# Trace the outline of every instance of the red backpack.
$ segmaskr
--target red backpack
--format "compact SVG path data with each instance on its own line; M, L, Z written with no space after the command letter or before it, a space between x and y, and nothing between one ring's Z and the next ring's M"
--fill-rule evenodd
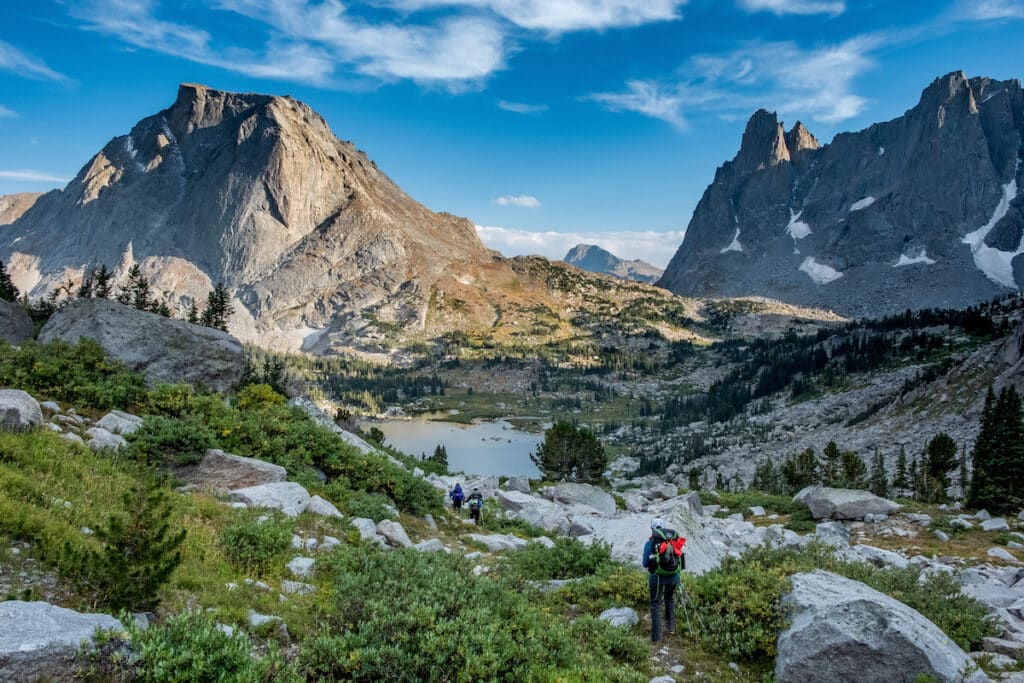
M685 557L683 553L686 539L678 535L674 529L656 528L652 537L652 549L655 556L655 573L661 576L671 576L677 574L680 570L685 568Z

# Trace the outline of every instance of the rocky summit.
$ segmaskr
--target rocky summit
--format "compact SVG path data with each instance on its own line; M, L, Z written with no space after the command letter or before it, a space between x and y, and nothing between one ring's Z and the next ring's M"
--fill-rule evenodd
M698 296L763 295L792 303L827 308L847 316L863 317L931 307L963 307L1019 289L1024 283L1024 169L1020 163L1024 133L1024 98L1019 80L1000 81L953 72L938 79L925 89L918 104L899 118L853 133L840 134L824 146L799 122L788 132L775 114L760 109L749 119L737 157L719 168L695 210L684 240L659 284L677 293Z
M625 260L598 246L580 243L569 250L562 261L586 271L611 275L616 277L654 284L662 275L662 270L642 260Z

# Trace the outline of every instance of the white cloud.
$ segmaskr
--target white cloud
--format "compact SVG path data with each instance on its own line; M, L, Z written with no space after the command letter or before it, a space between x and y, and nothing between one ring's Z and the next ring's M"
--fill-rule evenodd
M977 21L986 21L1004 19L1019 19L1024 18L1024 0L962 0L954 11L955 15L961 18Z
M739 0L737 5L749 12L769 11L777 15L796 14L802 15L821 14L828 14L835 16L842 14L846 9L844 0Z
M448 7L466 7L488 10L521 28L558 34L564 32L583 30L599 30L640 26L648 23L674 20L679 18L679 8L686 4L686 0L390 0L389 5L409 11Z
M69 178L27 169L21 169L17 170L0 170L0 179L19 181L40 182L49 182L65 184L70 180Z
M50 68L42 61L16 48L8 42L0 40L0 70L9 71L23 77L38 80L48 80L62 82L69 81L68 77Z
M505 195L492 200L494 204L501 206L513 206L532 209L539 208L542 204L536 197L528 195Z
M545 112L549 109L548 105L536 105L524 103L511 102L504 100L497 102L498 107L507 111L522 114L537 114Z
M791 42L754 42L724 54L701 54L690 58L679 71L682 77L679 81L666 85L647 80L628 81L624 92L595 94L589 97L614 111L631 111L666 121L679 128L685 127L687 117L698 113L710 113L718 116L745 115L760 107L799 117L831 123L849 119L863 111L868 101L854 92L854 81L875 64L870 54L886 41L882 33L854 38L841 43L806 50Z
M16 112L0 104L0 118L13 118L17 117Z
M597 245L626 260L640 259L663 269L683 241L684 231L622 231L595 233L544 231L531 231L499 227L476 226L477 234L487 246L509 256L538 254L553 260L561 260L572 247L581 243Z

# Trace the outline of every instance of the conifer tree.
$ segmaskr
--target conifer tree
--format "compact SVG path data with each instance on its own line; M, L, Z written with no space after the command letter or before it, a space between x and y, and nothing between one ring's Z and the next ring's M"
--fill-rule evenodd
M76 294L77 298L92 298L94 293L94 269L84 269L82 280Z
M788 458L781 468L782 482L787 494L793 494L808 486L821 482L820 473L820 465L813 448L808 448L799 454L793 455Z
M95 269L92 274L92 282L93 296L96 298L110 298L111 292L111 286L112 274L107 268L105 264L101 264L98 269Z
M715 486L715 490L722 491L726 491L727 489L725 481L721 471L716 471Z
M780 473L775 467L770 455L767 460L756 468L754 478L751 483L751 489L774 494L780 493Z
M990 386L983 411L981 428L972 452L973 470L968 499L968 506L1000 511L1018 509L1024 502L1024 412L1019 395L1013 387L1004 388L997 399L994 392Z
M20 296L20 292L13 282L6 270L2 261L0 261L0 299L11 302L17 301Z
M559 420L545 432L545 438L531 458L532 462L539 468L546 478L552 479L559 478L586 483L598 481L607 466L608 456L603 446L591 431L564 420Z
M702 483L701 481L703 472L702 468L692 467L689 470L687 475L688 479L688 487L690 491L699 491L702 487Z
M907 462L905 448L901 445L899 450L894 477L892 484L893 491L893 495L898 497L906 495L910 487L910 482L908 476Z
M845 451L841 453L841 466L840 477L838 484L841 488L861 489L865 488L867 484L867 467L863 459L852 451Z
M235 310L230 302L230 296L225 285L218 282L215 288L208 296L207 304L200 318L200 324L210 327L226 331L228 319Z
M869 482L869 490L876 495L885 498L889 496L889 483L885 468L884 461L877 447L874 453Z
M965 500L969 492L970 480L969 465L966 442L962 448L959 464L959 482L961 493L961 498Z
M442 466L447 470L448 464L448 458L446 449L443 444L438 444L429 460Z
M922 479L922 499L927 502L943 502L948 498L946 491L950 484L948 472L957 467L957 447L955 442L947 433L939 433L927 444L924 471L919 475Z
M191 303L186 315L186 318L189 323L195 324L199 324L199 314L195 302L191 302ZM247 363L249 362L247 358Z
M136 262L129 271L128 279L124 288L117 297L117 301L126 305L130 305L139 310L148 311L152 310L154 299L148 280L141 272L140 266Z
M826 486L834 486L838 484L842 475L842 466L843 458L835 441L833 440L828 443L823 451L821 463L821 481Z
M918 461L915 456L910 462L908 469L909 487L910 498L917 500L919 492L918 469Z

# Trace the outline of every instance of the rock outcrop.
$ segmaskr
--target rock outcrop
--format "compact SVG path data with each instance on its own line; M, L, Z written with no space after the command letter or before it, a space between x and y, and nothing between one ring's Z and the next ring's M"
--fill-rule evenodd
M893 680L913 681L922 675L943 683L980 683L989 679L956 644L917 611L861 583L824 571L817 571L791 576L792 590L783 600L790 612L791 624L779 635L775 671L778 683L807 683L826 680L870 683Z
M696 208L682 244L658 284L677 293L696 296L767 296L792 303L831 309L847 316L873 316L931 307L965 307L1024 286L1024 196L1024 167L1019 163L1024 135L1024 99L1019 80L997 81L954 72L938 79L925 89L918 104L902 116L855 133L838 134L829 145L821 146L800 122L787 133L775 115L761 109L750 119L736 158L720 167Z
M143 374L149 384L182 382L220 392L230 391L241 379L244 363L243 346L228 333L143 311L104 299L78 299L59 309L40 331L39 340L42 344L57 339L75 344L82 338L90 338L98 342L108 356Z
M815 519L862 520L868 515L887 515L898 511L901 506L895 502L876 496L868 491L852 489L842 489L819 486L811 486L802 490L794 497L794 501L803 503L807 505Z
M42 412L38 402L30 395L23 391L14 389L0 389L0 430L12 432L25 431L43 423Z
M84 614L42 602L13 601L0 602L0 679L7 681L66 681L77 680L73 667L76 655L83 643L92 643L98 629L122 631L124 626L115 618L102 614Z
M563 261L585 271L610 275L615 277L653 284L662 276L663 270L641 260L625 260L598 246L585 244L577 244L564 256Z
M17 345L32 338L34 329L32 321L25 309L17 303L7 301L0 299L0 341L5 341L10 344Z
M180 467L175 472L176 477L188 484L193 485L200 489L216 491L228 491L286 481L287 473L283 467L257 459L229 454L217 449L211 449L206 451L201 461L195 465Z

